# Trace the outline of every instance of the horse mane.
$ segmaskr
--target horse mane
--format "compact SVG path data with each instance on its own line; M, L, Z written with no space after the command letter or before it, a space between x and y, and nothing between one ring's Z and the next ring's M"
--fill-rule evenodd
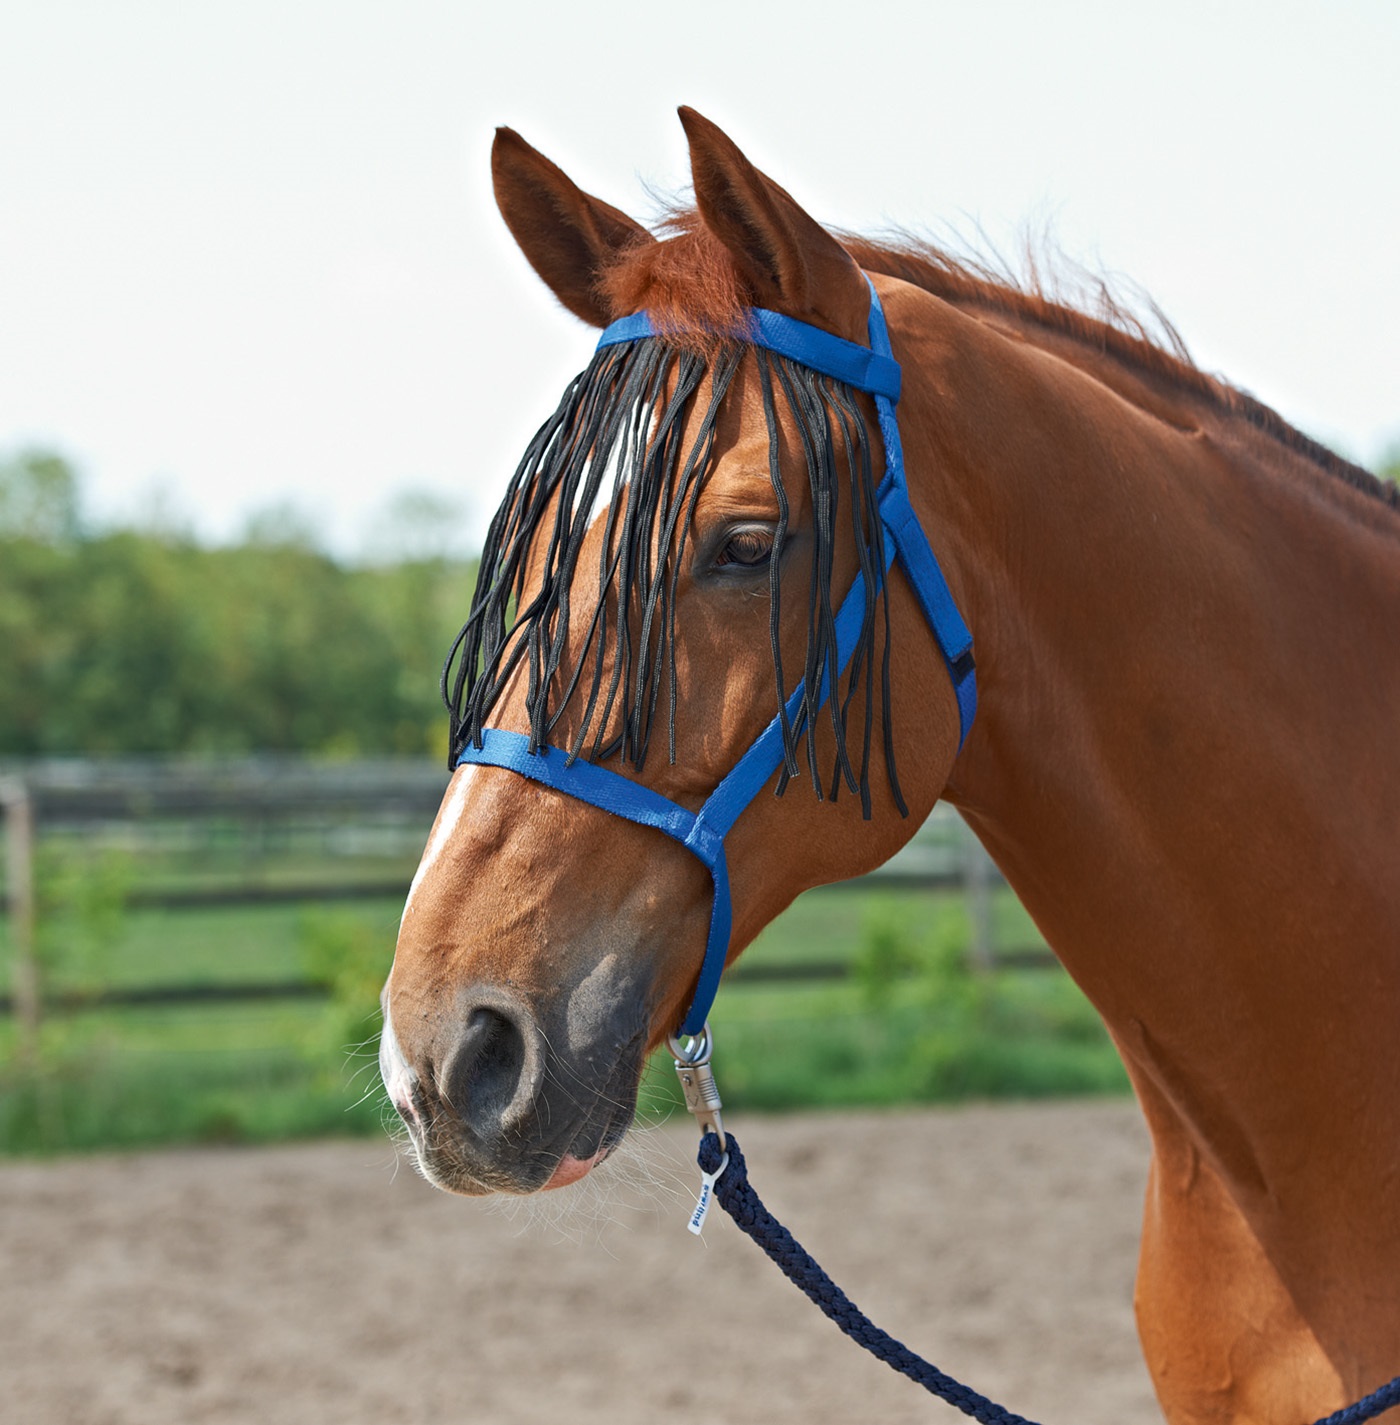
M1098 315L1056 297L1042 276L1041 265L1031 262L1029 275L1021 281L975 257L956 257L930 242L904 236L885 243L843 233L841 242L864 269L901 279L957 305L1002 313L1024 324L1057 333L1179 391L1197 396L1224 415L1239 418L1332 476L1400 510L1400 487L1389 484L1292 426L1263 402L1223 379L1199 369L1179 333L1156 305L1148 301L1150 319L1145 318L1114 293L1104 278L1092 278Z
M1023 326L1059 335L1169 388L1201 400L1226 417L1241 420L1332 477L1400 511L1400 486L1387 483L1295 428L1259 399L1196 366L1177 330L1149 298L1145 318L1101 277L1088 275L1095 312L1060 296L1053 275L1047 280L1046 264L1031 259L1026 276L1017 277L1003 264L972 255L956 255L931 241L903 234L884 240L839 232L841 243L863 269L902 280L962 308L1009 317ZM671 206L659 228L671 240L626 250L598 284L615 311L631 311L646 305L673 340L708 357L714 339L706 334L740 331L748 297L725 249L703 224L693 206Z

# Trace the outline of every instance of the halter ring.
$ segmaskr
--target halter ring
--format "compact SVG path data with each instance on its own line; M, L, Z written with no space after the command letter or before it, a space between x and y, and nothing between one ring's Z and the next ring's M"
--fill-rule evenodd
M700 1067L709 1063L713 1050L713 1037L707 1021L696 1034L675 1034L668 1036L667 1043L678 1067Z

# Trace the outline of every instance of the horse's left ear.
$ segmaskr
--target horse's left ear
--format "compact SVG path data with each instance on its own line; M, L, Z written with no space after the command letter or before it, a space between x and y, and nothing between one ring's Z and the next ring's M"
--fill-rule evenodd
M678 112L688 138L697 208L706 226L724 244L750 286L755 303L801 318L812 318L850 340L865 341L868 289L857 265L844 248L781 187L759 171L723 131L695 111L683 105Z
M651 233L625 213L580 189L564 172L510 128L498 128L492 150L493 185L499 209L524 255L565 307L589 324L604 328L614 317L598 288L599 276L625 248L656 242Z

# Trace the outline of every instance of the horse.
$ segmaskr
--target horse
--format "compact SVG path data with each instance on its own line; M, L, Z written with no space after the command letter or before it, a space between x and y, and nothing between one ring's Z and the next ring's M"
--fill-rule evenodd
M470 620L443 681L453 719L454 772L409 895L383 1000L382 1075L429 1181L458 1194L525 1193L567 1186L605 1159L628 1128L645 1054L694 1020L713 945L728 963L803 889L870 871L903 845L940 797L958 808L1109 1028L1149 1128L1152 1147L1135 1302L1141 1344L1162 1409L1173 1425L1299 1421L1332 1411L1400 1370L1400 747L1400 504L1395 491L1298 432L1257 400L1193 366L1180 344L1111 302L1095 315L916 240L880 241L827 231L708 119L682 108L695 196L656 232L583 190L509 128L498 130L491 160L497 205L527 260L566 309L605 332L645 312L644 339L602 348L530 448L488 537ZM871 496L899 440L910 502L976 653L949 651L903 563L891 560ZM849 348L870 346L877 306L899 376L897 432L882 418L874 386L815 373L756 339L755 311ZM766 736L776 749L760 790L725 830L729 923L717 931L720 873L682 835L751 747ZM690 819L679 831L615 806L634 796ZM593 799L536 769L565 766L607 781ZM977 706L970 724L958 677L975 663ZM518 749L492 763L477 752L494 737ZM839 638L842 590L864 588Z

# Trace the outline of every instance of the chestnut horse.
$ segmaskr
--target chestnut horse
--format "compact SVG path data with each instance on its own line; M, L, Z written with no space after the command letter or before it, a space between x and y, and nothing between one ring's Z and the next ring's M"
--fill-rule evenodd
M456 753L498 728L696 811L773 718L801 670L826 691L784 722L782 765L728 833L732 958L804 888L870 871L906 841L940 796L958 807L1113 1033L1154 1142L1136 1298L1140 1337L1162 1406L1172 1422L1302 1422L1337 1408L1400 1371L1400 512L1392 492L1116 314L1094 319L920 246L832 237L709 122L683 109L696 199L659 237L577 186L509 129L499 131L492 160L498 205L526 257L565 307L599 328L645 308L654 332L644 356L598 357L533 446L494 529L450 697ZM407 903L384 1003L383 1076L429 1181L457 1193L526 1192L572 1183L604 1157L628 1128L645 1053L675 1031L695 995L715 897L709 870L678 840L512 770L468 761L454 775ZM965 739L947 663L903 571L868 586L861 645L838 679L821 644L835 600L870 563L868 491L883 461L870 398L745 344L747 312L761 307L861 346L868 342L874 285L903 378L898 419L913 506L975 642L980 708ZM580 485L570 491L538 474L567 456ZM641 470L652 471L647 518L631 521ZM591 466L621 469L610 500Z

